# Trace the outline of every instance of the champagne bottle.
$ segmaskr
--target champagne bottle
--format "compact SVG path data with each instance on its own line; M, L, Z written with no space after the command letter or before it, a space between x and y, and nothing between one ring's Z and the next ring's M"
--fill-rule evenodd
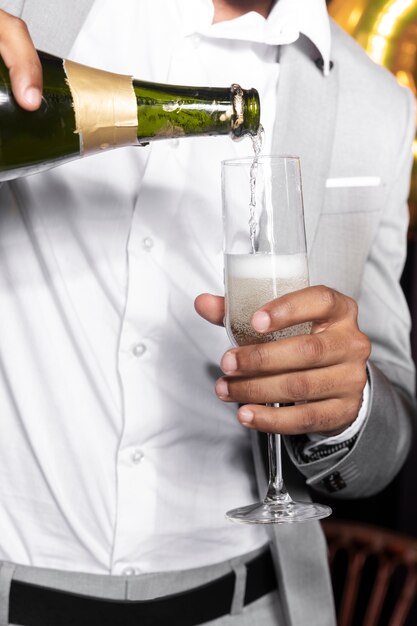
M167 85L137 80L130 77L95 69L39 52L43 70L44 84L42 103L39 110L31 113L19 107L12 94L8 70L0 58L0 181L38 172L80 157L105 150L128 145L145 145L156 139L228 134L235 138L248 134L256 135L259 125L260 112L259 95L255 89L245 90L236 84L228 88L216 88Z

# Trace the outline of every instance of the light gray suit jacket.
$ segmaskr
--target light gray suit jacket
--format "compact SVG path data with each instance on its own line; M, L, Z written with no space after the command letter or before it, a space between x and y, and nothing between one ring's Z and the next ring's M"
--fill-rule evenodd
M332 70L326 78L315 61L320 57L317 51L303 36L297 43L281 48L277 122L273 153L301 155L305 202L307 236L312 282L326 284L358 300L361 329L371 338L373 347L369 370L371 400L365 426L352 449L339 450L327 458L306 464L297 459L292 441L285 442L292 461L286 468L285 475L291 493L305 491L305 482L317 492L337 498L366 497L385 487L399 470L409 449L414 421L414 371L409 348L409 314L398 282L404 262L408 215L407 204L411 158L410 146L415 132L413 97L387 72L370 61L356 43L332 24ZM318 523L270 528L283 605L289 626L333 626L335 622L324 540ZM27 23L37 48L62 56L68 52L94 0L0 0L0 7L23 18ZM258 479L262 492L264 480L261 450L254 435L254 456ZM355 177L362 177L359 187Z

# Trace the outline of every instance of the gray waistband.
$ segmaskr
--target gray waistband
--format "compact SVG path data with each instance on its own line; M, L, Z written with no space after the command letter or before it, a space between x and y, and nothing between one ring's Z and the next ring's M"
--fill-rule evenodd
M246 570L243 565L266 550L266 546L239 557L209 566L187 570L155 573L127 576L99 575L77 572L38 568L7 563L0 563L0 588L6 584L6 580L2 580L2 574L14 570L12 576L13 580L44 586L68 592L110 599L146 600L191 589L207 583L228 573L234 571L243 584Z

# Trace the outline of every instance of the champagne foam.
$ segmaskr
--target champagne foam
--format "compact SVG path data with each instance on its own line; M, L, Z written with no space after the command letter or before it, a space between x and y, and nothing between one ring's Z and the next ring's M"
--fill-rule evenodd
M288 280L300 277L308 276L308 267L306 254L281 255L266 254L259 253L255 254L246 254L226 255L226 262L227 272L230 277L239 278L260 278L280 280Z
M308 286L308 275L307 258L305 254L283 255L247 254L245 255L226 255L226 327L230 338L236 345L245 345L267 342L302 334L308 334L311 330L311 322L291 326L271 333L259 333L252 328L251 319L255 311L265 304L285 294Z

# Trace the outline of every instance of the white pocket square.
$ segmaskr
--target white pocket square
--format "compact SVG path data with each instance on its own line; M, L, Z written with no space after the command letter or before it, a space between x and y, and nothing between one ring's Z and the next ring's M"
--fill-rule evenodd
M381 178L377 176L368 176L364 177L350 177L330 178L326 180L326 188L356 187L376 187L381 185Z

